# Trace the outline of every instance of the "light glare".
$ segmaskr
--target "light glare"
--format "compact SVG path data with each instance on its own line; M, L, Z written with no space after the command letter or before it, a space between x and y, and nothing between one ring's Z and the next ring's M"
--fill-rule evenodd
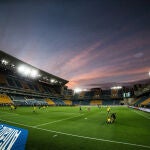
M7 65L8 63L8 61L4 59L0 61L3 63L1 64Z
M123 87L119 86L113 86L115 87L111 87L111 89L121 89Z
M80 88L75 88L74 91L75 93L79 93L83 90Z
M53 79L50 80L52 84L53 83L56 81Z
M38 71L34 69L32 69L29 67L24 65L20 65L18 68L18 72L25 76L28 76L34 78L39 76L38 73Z
M30 74L32 78L33 77L34 79L34 77L38 76L38 74L37 70L31 70Z

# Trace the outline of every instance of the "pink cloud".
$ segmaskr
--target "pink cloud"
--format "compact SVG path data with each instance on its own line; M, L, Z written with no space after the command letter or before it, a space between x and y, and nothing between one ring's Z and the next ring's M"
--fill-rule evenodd
M83 74L81 74L75 77L70 79L70 83L68 85L73 88L74 87L82 84L81 82L82 80L87 82L93 79L94 80L95 78L104 79L108 77L112 77L110 78L117 76L117 77L127 75L134 75L136 76L138 74L146 74L150 69L150 67L141 68L137 69L133 69L135 68L129 70L125 70L120 72L119 73L117 69L119 68L115 67L117 68L111 68L107 69L109 68L105 69L107 68L96 69L91 72ZM138 79L142 79L140 78L136 78L136 80Z

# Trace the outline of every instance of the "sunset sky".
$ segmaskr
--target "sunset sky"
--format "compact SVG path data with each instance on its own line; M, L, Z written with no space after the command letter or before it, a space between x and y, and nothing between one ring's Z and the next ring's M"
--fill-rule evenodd
M36 67L55 75L70 81L68 85L71 89L76 87L85 88L95 87L105 83L116 82L118 83L123 82L129 82L138 80L148 78L148 73L150 70L150 1L148 0L70 0L0 0L0 49Z

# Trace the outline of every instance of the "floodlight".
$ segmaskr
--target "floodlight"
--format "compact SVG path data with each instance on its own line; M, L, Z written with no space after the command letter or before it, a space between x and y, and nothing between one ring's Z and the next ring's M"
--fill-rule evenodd
M7 65L8 63L8 61L4 59L0 61L3 63L1 64Z
M115 87L118 89L119 89L123 88L120 86Z
M23 65L21 65L17 68L18 72L23 73L25 69L25 66Z
M34 78L38 76L38 71L36 70L31 70L30 75L30 76Z
M79 93L83 90L80 88L75 88L74 91L75 93Z
M50 80L52 84L53 83L56 81L53 79Z
M29 75L31 70L30 69L30 68L24 65L20 65L18 68L18 72L26 76L28 76Z
M24 75L28 76L31 72L31 69L27 67L25 67L24 70Z
M18 69L18 72L25 76L26 76L34 78L38 76L38 71L34 69L32 69L29 67L24 65L20 65L17 69Z
M149 74L150 77L150 70L148 74Z
M119 86L113 86L115 87L111 87L111 89L121 89L123 87Z
M10 65L12 66L10 67L15 68L15 65L13 64Z

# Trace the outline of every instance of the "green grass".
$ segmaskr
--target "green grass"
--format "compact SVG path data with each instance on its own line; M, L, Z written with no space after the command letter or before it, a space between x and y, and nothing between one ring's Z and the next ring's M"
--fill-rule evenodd
M106 124L106 120L107 116L106 107L103 107L99 109L96 107L92 107L90 112L88 112L86 107L82 107L82 112L79 112L79 107L50 107L43 109L37 109L34 114L32 107L20 107L16 110L12 111L7 108L0 108L0 119L1 123L5 123L11 125L23 128L28 130L29 132L26 148L28 150L46 150L50 149L55 150L55 149L64 150L76 150L80 149L85 150L106 150L110 149L117 150L143 150L150 149L150 114L136 110L130 109L126 107L111 107L111 112L117 112L117 121L113 124Z

